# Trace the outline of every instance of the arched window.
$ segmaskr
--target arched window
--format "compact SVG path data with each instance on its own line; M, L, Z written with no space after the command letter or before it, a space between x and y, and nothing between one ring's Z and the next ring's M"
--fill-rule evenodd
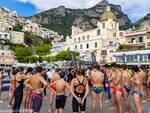
M100 29L97 30L97 35L100 35Z
M81 43L80 45L80 49L82 49L83 48Z
M89 48L89 44L87 42L86 46L87 50Z
M105 21L102 25L103 28L105 28Z
M77 49L77 45L75 45L75 49Z
M85 36L84 37L83 35L82 40L85 40Z
M95 42L94 47L97 48L98 44L97 46L97 42Z

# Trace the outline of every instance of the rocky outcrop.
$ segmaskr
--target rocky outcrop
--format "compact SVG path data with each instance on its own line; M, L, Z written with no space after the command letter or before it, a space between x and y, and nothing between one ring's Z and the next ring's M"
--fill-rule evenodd
M90 8L86 9L73 9L65 8L64 6L60 6L60 7L48 10L27 18L31 19L32 21L43 25L43 26L55 31L59 32L64 35L66 36L68 33L70 36L71 30L71 26L74 25L79 25L82 29L87 30L91 29L96 27L97 22L99 21L102 14L105 10L106 6L109 5L114 13L115 13L117 17L120 24L120 28L122 29L126 29L133 25L132 24L127 15L122 12L121 6L112 4L111 5L108 1L104 0L94 6Z

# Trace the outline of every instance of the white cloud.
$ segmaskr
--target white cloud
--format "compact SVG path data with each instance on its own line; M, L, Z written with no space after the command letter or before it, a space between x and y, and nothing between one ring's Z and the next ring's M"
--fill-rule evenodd
M65 7L72 8L86 8L91 7L97 3L101 1L102 0L18 0L16 1L24 2L24 3L28 2L32 4L40 11L46 10L52 8L59 7L57 6L64 5ZM149 12L150 14L150 0L107 0L111 3L121 5L124 12L128 14L131 19L136 19L141 17L145 15Z

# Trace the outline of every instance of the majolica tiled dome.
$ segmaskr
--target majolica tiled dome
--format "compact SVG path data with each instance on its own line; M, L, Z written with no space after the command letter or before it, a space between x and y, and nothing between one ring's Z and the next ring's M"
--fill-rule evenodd
M102 15L100 20L103 21L107 21L109 19L113 19L115 22L117 19L116 15L112 12L109 6L107 6L106 10Z

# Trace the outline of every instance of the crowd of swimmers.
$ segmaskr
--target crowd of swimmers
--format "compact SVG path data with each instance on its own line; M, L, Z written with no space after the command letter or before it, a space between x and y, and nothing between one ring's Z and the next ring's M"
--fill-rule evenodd
M150 100L150 68L142 66L141 67L135 66L130 66L113 64L109 65L104 65L102 66L94 65L86 69L73 68L65 69L57 69L53 68L48 70L46 70L39 66L34 69L29 67L25 73L22 67L13 70L11 80L11 84L9 94L10 92L9 101L9 107L12 107L12 113L19 113L20 107L22 103L24 108L26 109L28 113L39 113L42 106L43 95L46 95L46 91L49 90L51 95L49 101L50 103L48 112L52 112L52 106L55 101L55 113L63 113L66 102L67 97L72 96L72 109L73 113L86 113L86 107L87 99L86 101L87 96L92 96L92 101L91 99L92 104L91 108L93 113L104 113L104 107L103 103L107 101L111 103L110 110L114 110L118 113L123 113L123 102L125 102L125 107L126 113L132 113L131 108L131 102L128 97L133 98L135 105L136 109L136 113L144 113L142 105L142 102L146 102ZM1 67L0 72L0 102L2 103L1 97L1 93L3 74L4 71ZM97 106L99 109L99 111L96 111Z

